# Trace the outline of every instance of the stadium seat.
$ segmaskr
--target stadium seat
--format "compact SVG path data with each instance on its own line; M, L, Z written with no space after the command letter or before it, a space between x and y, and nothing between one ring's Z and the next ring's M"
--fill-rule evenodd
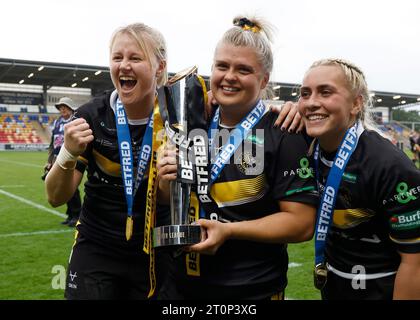
M39 123L38 128L42 128L44 131L50 127L57 116L44 115L34 115L3 113L0 116L0 143L23 143L27 144L32 143L47 143L50 141L44 141L37 130L32 123L35 122ZM44 140L45 140L45 133L44 136Z

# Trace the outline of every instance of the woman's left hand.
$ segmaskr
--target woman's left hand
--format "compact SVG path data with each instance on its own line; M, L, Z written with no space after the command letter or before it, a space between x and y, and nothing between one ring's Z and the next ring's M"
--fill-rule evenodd
M201 242L197 244L184 248L185 251L190 252L196 252L210 255L214 255L222 244L230 237L229 227L229 223L223 223L216 220L201 219L196 222L201 226L203 237Z
M218 103L217 102L214 98L211 90L210 89L207 93L207 98L208 96L206 107L205 105L206 115L206 119L210 119L213 114L215 106L217 106Z
M165 181L170 182L168 181L176 180L177 176L177 148L172 144L168 142L160 147L158 151L157 162L157 169L158 177L160 181Z

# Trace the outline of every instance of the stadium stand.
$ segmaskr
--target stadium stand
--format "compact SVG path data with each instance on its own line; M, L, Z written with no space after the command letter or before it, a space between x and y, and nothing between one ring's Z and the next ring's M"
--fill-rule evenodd
M49 143L49 128L56 117L55 115L42 114L36 115L2 113L0 116L0 143L8 143L17 144L22 143L26 144L37 143Z
M377 124L378 128L382 131L383 135L386 137L394 144L402 150L409 149L410 145L409 141L409 137L411 130L410 128L402 124L397 121L387 123Z
M49 127L58 115L58 111L53 105L63 96L69 96L80 105L96 95L113 88L109 73L109 68L104 66L84 65L0 58L0 150L9 150L4 144L49 144L50 131ZM375 119L382 131L395 143L403 141L404 146L409 146L408 139L410 128L394 122L388 122L393 118L389 116L392 109L404 105L420 104L420 94L408 94L393 92L372 91L371 95L375 105ZM271 100L267 103L278 104L287 101L297 101L299 93L299 84L294 83L272 82L268 90L271 94ZM204 80L208 85L209 76L203 76Z

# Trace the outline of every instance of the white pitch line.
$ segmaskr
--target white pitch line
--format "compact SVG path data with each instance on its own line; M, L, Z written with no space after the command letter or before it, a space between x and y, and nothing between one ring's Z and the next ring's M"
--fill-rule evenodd
M8 160L6 160L0 159L0 162L11 163L11 164L15 164L23 166L39 168L43 168L45 166L41 165L37 165L28 163L19 162Z
M300 267L303 265L300 263L290 262L288 265L289 268L293 268ZM286 295L285 300L297 300L292 297L289 297L287 296Z
M70 229L68 230L52 230L46 231L28 232L22 232L6 234L0 234L0 238L23 236L41 235L50 234L66 233L70 232L74 232L74 229Z
M44 206L31 201L13 194L8 192L1 189L0 190L0 194L2 194L19 201L39 209L50 213L60 217L64 218L68 217L66 215L58 211L48 208Z

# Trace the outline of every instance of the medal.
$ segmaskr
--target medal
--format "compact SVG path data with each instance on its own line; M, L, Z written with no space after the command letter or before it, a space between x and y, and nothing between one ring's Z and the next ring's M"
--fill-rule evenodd
M335 156L333 163L329 171L322 195L320 203L317 210L317 219L315 227L315 258L314 281L314 286L321 291L325 287L328 272L325 261L325 249L330 227L333 219L335 205L340 189L339 189L342 178L345 173L344 171L346 166L357 146L360 137L364 130L363 125L359 119L352 127L348 128ZM321 183L320 171L318 166L320 155L320 145L318 141L316 145L314 155L316 179L319 187ZM320 188L318 188L320 194Z
M314 271L314 286L318 289L320 290L323 289L327 281L327 275L328 271L325 264L323 263L316 265Z
M133 223L132 212L134 197L144 177L145 169L150 159L150 152L153 139L153 112L149 117L146 129L138 157L139 161L137 168L137 177L133 180L134 175L133 170L133 158L131 140L131 136L128 124L128 120L125 113L124 107L120 99L118 97L115 104L115 121L116 125L121 169L121 174L123 182L123 186L127 205L126 236L127 242L132 237L133 231ZM140 165L143 160L146 165Z

